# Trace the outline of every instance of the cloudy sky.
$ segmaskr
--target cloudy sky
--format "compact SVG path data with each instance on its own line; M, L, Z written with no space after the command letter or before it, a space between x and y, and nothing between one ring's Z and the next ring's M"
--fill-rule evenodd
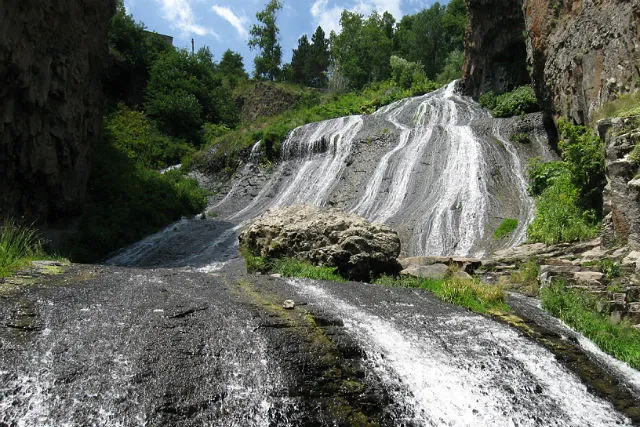
M268 0L125 0L125 5L136 21L142 21L149 30L173 36L175 47L190 47L192 37L197 48L208 45L214 54L214 59L219 60L226 49L231 49L242 54L247 71L252 71L255 52L249 50L247 44L250 26L257 22L255 17L257 12L263 9ZM284 6L277 16L284 62L290 61L292 49L296 47L298 38L305 33L310 36L318 25L322 26L328 36L330 30L339 30L339 18L342 10L346 9L359 12L367 15L374 10L381 12L388 11L398 20L405 14L411 14L430 6L437 0L281 0ZM440 4L446 4L449 0L441 0Z

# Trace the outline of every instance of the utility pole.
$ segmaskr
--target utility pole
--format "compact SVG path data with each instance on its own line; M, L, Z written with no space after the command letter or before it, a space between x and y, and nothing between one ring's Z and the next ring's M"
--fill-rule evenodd
M195 52L194 38L191 39L192 50L192 54L196 53Z

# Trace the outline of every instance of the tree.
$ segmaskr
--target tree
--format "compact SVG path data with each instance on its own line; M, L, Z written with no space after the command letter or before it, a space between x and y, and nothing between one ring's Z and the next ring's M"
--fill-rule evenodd
M302 84L308 84L309 78L309 64L312 53L311 49L312 49L311 45L306 34L303 34L298 41L298 46L293 52L291 64L292 78L294 82Z
M278 41L279 28L276 25L276 12L282 8L282 3L278 0L271 0L265 7L265 9L255 14L258 20L263 25L255 24L250 29L251 38L249 40L249 47L253 49L259 49L260 53L254 60L255 68L255 74L257 78L265 78L274 82L280 71L281 59L282 54L280 45Z
M325 87L327 83L327 79L326 74L329 66L330 58L328 41L322 28L318 26L312 37L311 56L309 62L309 85L315 87Z
M227 49L224 53L218 67L219 71L225 76L229 77L232 76L239 78L248 78L247 74L244 68L243 59L241 55L229 49Z
M380 15L375 11L366 19L360 14L344 10L340 21L342 29L341 34L332 33L331 42L331 56L334 63L338 64L342 75L348 80L351 87L359 88L370 82L384 80L390 76L390 67L389 62L393 45L392 39L388 37L390 26L393 27L393 19L390 14Z

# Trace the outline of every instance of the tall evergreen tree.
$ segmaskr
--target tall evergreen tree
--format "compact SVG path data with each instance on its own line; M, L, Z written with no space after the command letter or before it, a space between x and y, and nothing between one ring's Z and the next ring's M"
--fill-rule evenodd
M274 82L280 71L281 59L282 56L281 47L278 40L279 29L276 25L276 14L282 7L282 3L278 0L272 0L266 4L265 9L256 14L257 19L262 24L254 24L250 30L251 37L249 40L249 47L253 49L259 49L260 53L254 60L255 68L255 76L258 78L265 78Z
M291 64L292 78L294 82L302 84L308 84L309 76L309 64L312 53L312 48L309 42L306 34L303 34L298 41L298 47L294 49Z
M312 37L311 56L309 63L309 85L315 87L325 87L327 82L326 74L329 66L330 56L328 41L322 28L318 26Z
M243 59L240 54L235 52L228 48L224 53L218 67L220 72L227 77L232 76L240 78L248 78L247 74L244 68Z

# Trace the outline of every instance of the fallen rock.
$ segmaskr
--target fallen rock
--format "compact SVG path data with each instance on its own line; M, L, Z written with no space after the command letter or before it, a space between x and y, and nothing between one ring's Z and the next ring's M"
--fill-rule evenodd
M287 299L289 300L284 300L282 306L284 309L291 310L295 308L295 303L293 300Z
M240 245L246 248L254 255L273 258L290 257L310 262L315 265L336 266L340 274L354 280L367 281L373 276L384 274L397 274L401 268L396 258L400 252L400 240L396 232L384 225L370 222L358 215L345 213L336 209L323 210L305 205L299 205L270 210L256 220L245 230L239 236Z
M410 265L405 269L400 272L400 275L439 280L446 278L449 274L449 267L444 264L433 264L429 265Z
M573 274L573 278L578 285L583 285L591 287L598 288L602 287L603 285L604 274L600 272L588 271L578 271Z

